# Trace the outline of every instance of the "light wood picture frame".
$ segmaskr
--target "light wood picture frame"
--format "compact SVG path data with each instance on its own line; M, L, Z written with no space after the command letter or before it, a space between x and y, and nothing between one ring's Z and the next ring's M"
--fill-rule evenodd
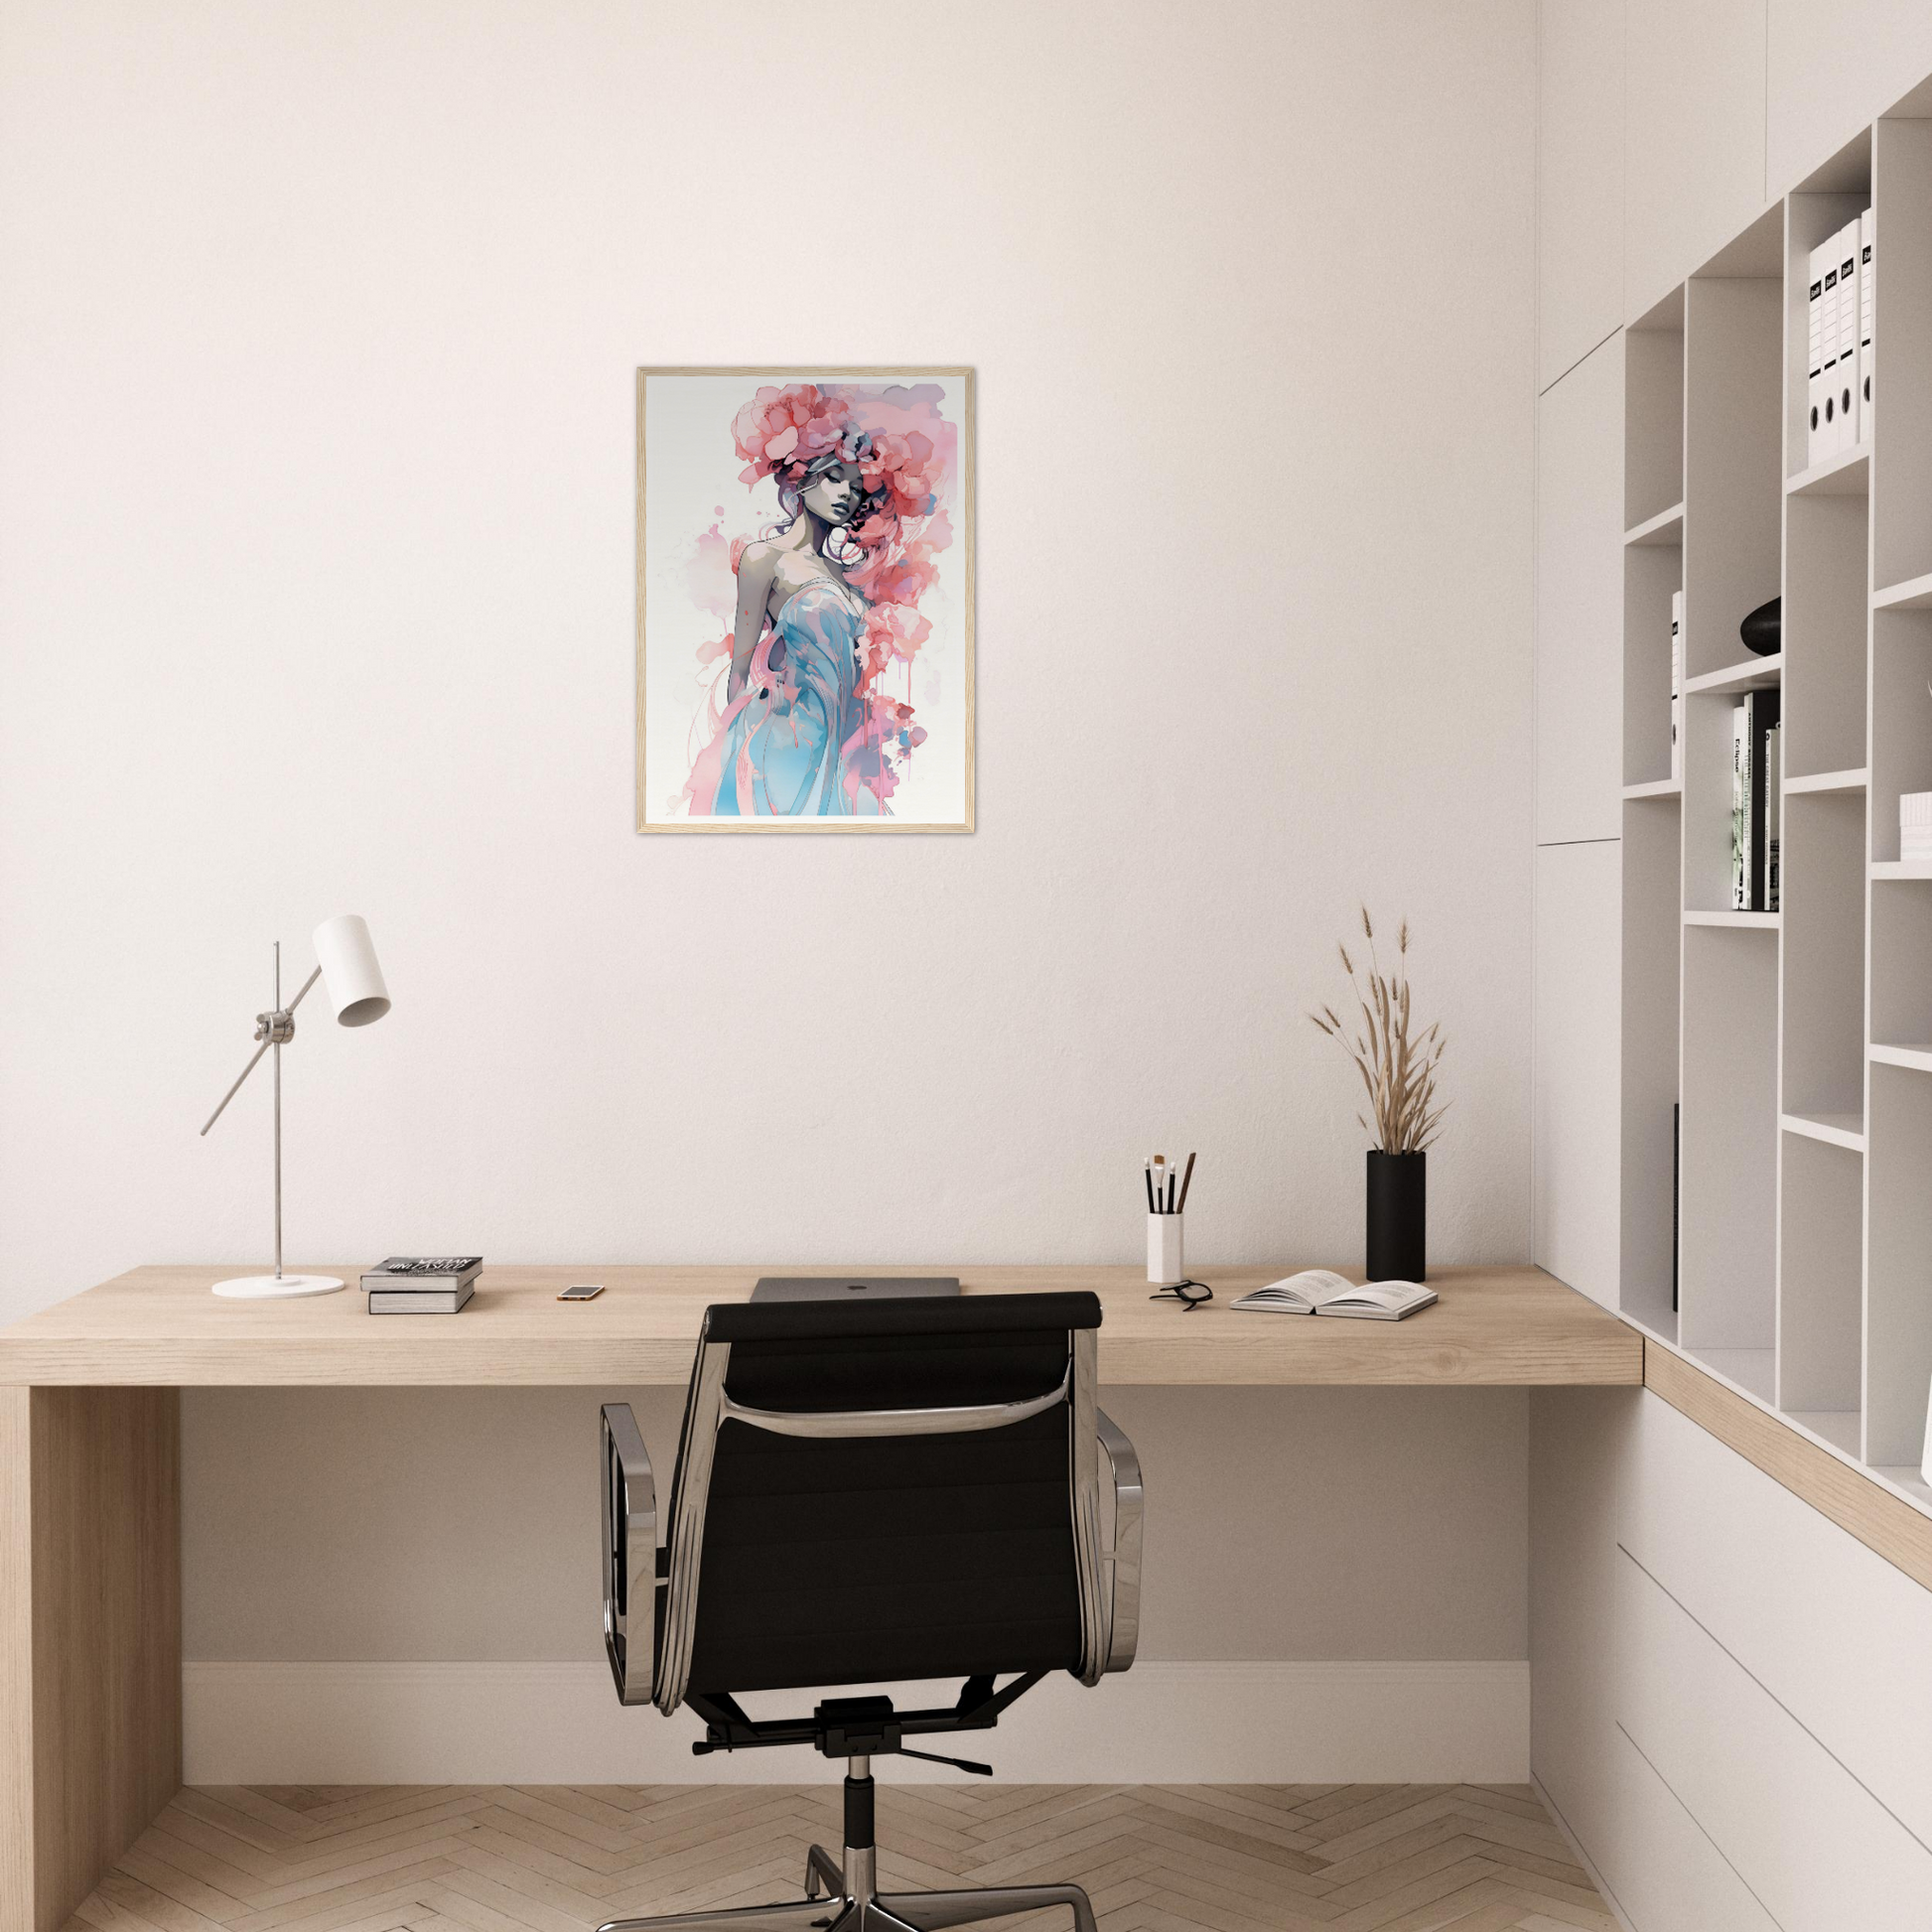
M971 832L974 828L974 371L967 367L644 367L637 370L635 824L638 832Z

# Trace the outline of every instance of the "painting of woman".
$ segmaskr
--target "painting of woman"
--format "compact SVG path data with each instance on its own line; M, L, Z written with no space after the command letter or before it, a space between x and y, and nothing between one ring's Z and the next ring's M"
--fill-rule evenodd
M641 572L639 829L971 829L971 710L970 546L957 543L955 519L970 506L970 373L950 370L926 379L856 379L847 373L735 382L733 372L645 371L640 381ZM771 511L749 530L720 503L707 529L692 506L721 487L696 441L707 429L736 459L735 483ZM731 624L693 637L691 609Z

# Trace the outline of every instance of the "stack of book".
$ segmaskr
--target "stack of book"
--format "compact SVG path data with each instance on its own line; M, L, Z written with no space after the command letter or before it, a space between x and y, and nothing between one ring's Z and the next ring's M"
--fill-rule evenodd
M1871 440L1875 225L1868 209L1810 252L1808 293L1808 464L1817 465Z
M1899 801L1900 839L1900 860L1907 862L1922 863L1932 862L1932 791L1901 794Z
M1752 690L1732 710L1731 850L1731 908L1737 910L1778 911L1780 904L1780 692L1776 689Z
M483 1257L389 1257L359 1278L370 1313L454 1313L460 1311L474 1294L474 1285L483 1265Z

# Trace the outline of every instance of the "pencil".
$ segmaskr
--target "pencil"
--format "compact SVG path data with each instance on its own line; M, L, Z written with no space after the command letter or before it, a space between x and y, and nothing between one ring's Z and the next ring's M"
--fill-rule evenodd
M1195 1160L1195 1152L1189 1152L1181 1181L1178 1205L1175 1212L1183 1212Z

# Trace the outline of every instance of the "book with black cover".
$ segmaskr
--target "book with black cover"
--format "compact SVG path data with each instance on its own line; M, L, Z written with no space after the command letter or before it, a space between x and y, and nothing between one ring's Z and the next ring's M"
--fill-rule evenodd
M1771 730L1779 724L1780 692L1775 688L1753 690L1745 694L1749 825L1747 847L1749 857L1748 907L1760 911L1776 909L1770 892L1769 839L1778 822L1774 810L1766 814L1772 781L1767 743Z
M403 1257L391 1256L361 1275L360 1284L364 1291L383 1290L393 1292L445 1291L470 1286L482 1269L483 1258L477 1256L432 1257Z

